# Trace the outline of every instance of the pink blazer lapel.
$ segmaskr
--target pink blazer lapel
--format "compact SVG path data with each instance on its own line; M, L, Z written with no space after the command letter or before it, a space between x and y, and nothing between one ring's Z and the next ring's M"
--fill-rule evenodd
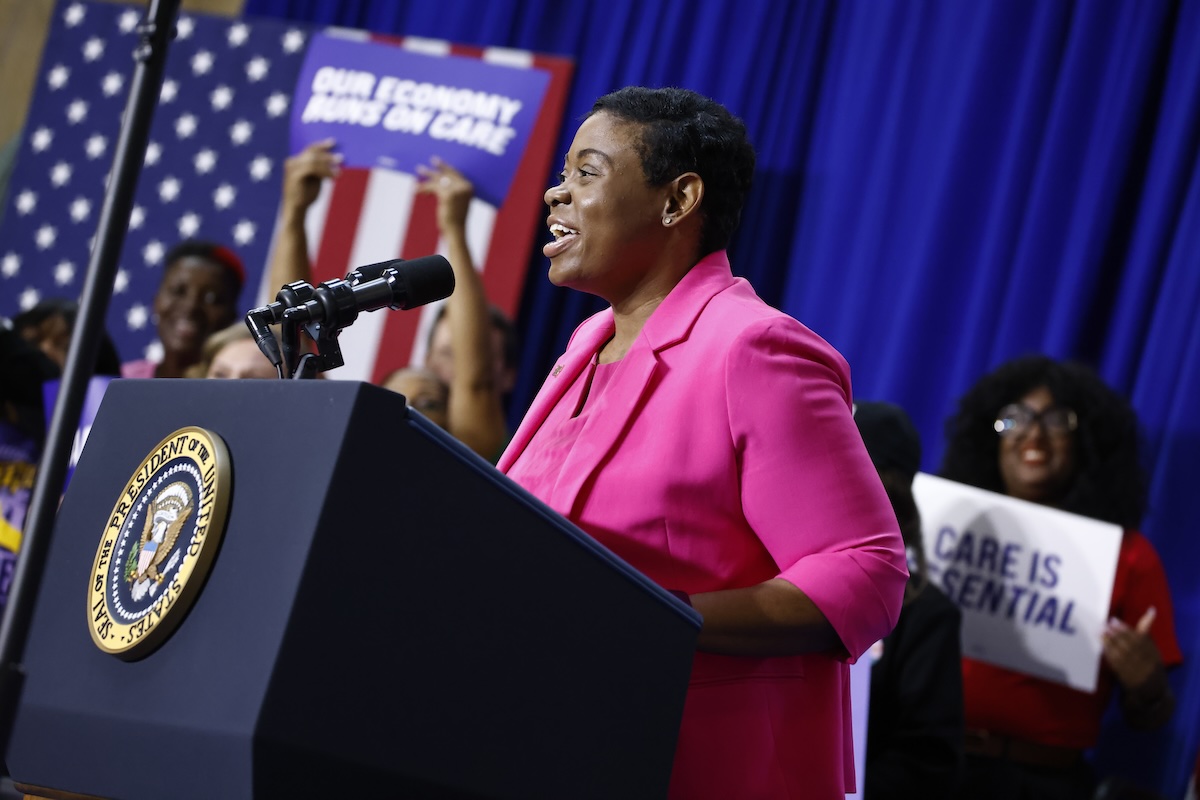
M556 501L572 509L581 490L606 457L616 446L618 440L643 404L643 398L659 365L658 354L640 337L638 343L627 353L603 393L596 397L583 428L566 462L562 465L559 482L555 492Z
M499 470L506 473L528 444L554 407L588 364L592 356L605 341L612 336L614 329L611 309L590 318L572 338L564 355L559 358L547 377L497 464Z

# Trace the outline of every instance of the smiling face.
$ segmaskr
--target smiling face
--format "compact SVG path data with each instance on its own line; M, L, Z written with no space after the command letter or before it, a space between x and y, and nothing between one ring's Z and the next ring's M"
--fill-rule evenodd
M615 304L634 295L653 276L654 268L669 239L664 235L664 212L667 207L668 188L651 186L646 179L637 149L639 126L602 112L587 118L578 129L567 155L559 184L547 190L544 198L551 211L546 221L555 239L542 249L550 261L549 279L554 283L595 294Z
M1062 498L1074 478L1076 469L1074 433L1063 430L1048 430L1043 422L1035 421L1023 431L1011 433L1000 438L999 457L1000 474L1008 495L1035 502L1052 505ZM1019 402L1035 413L1040 413L1055 405L1055 399L1047 387L1038 387L1022 397Z
M211 334L231 324L235 317L236 293L225 267L197 256L187 256L170 263L154 300L154 309L158 319L158 334L163 346L165 360L177 360L191 364L198 360L204 340Z

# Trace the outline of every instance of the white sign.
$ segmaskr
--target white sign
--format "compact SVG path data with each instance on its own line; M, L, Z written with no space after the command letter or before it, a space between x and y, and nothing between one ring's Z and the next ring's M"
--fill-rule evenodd
M866 751L869 715L870 689L872 669L880 657L881 647L878 642L849 667L851 703L851 720L853 736L855 772L857 788L855 792L846 794L846 800L860 800L863 796L866 779Z
M1121 527L921 473L912 486L921 515L929 576L963 611L963 655L1088 692L1096 688L1102 647L1101 636L1107 620L1122 533Z

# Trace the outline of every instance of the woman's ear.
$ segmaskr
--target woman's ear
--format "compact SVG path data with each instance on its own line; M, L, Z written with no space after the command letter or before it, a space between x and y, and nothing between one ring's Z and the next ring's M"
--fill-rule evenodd
M698 209L702 202L704 191L703 179L696 173L688 172L680 175L670 183L663 215L664 222L668 224L677 223L691 215Z

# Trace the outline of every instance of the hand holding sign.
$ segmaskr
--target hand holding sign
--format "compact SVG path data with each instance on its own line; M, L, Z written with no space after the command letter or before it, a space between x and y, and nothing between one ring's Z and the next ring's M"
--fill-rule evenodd
M347 166L382 167L412 173L416 166L440 152L474 178L477 197L498 208L506 196L549 86L549 73L537 68L515 68L452 55L432 56L384 44L357 41L329 35L312 36L292 104L292 151L333 136L341 143Z
M919 472L913 490L922 516L929 576L963 611L963 654L969 657L1090 692L1095 688L1102 649L1099 639L1109 608L1122 531L1116 526Z
M283 205L285 214L302 217L319 195L322 180L335 178L339 175L343 156L339 153L334 152L335 143L333 139L323 139L309 145L300 152L286 160L283 193Z
M474 193L474 186L461 172L435 156L429 165L418 165L416 170L421 181L417 189L419 193L433 194L438 199L438 227L443 232L465 229L466 219Z

